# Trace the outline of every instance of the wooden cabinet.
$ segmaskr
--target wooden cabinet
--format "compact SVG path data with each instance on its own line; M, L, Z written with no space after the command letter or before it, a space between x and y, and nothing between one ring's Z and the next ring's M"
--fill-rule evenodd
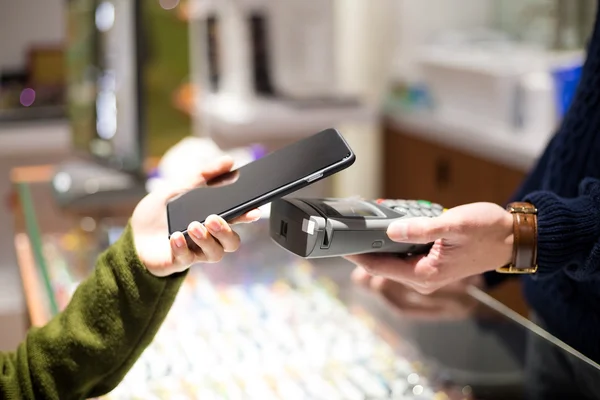
M404 198L432 200L448 207L479 201L486 201L504 204L508 201L524 177L523 172L479 158L475 156L422 139L414 132L403 132L388 122L384 130L385 166L385 196L389 198Z

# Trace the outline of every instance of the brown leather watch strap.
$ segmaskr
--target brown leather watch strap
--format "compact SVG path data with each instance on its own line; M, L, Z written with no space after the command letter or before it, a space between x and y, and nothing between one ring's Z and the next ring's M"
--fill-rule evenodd
M508 205L506 210L513 214L513 227L514 237L512 263L507 266L498 269L497 271L502 273L523 274L531 274L537 272L537 210L531 203L516 202Z

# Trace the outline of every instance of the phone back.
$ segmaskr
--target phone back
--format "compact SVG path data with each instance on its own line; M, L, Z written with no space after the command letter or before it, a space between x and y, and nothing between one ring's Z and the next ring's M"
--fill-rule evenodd
M229 221L255 208L268 203L347 168L355 162L355 155L341 134L336 129L328 129L271 153L264 157L226 174L211 182L211 185L194 189L171 201L167 207L170 234L179 231L185 233L189 224L194 221L204 222L209 215L218 215Z

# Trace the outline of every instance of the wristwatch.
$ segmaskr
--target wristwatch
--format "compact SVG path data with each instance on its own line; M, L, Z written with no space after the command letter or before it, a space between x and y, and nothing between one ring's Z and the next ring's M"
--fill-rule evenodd
M514 202L509 204L506 208L513 216L513 229L514 235L512 259L511 263L498 269L496 272L512 274L533 274L537 272L537 209L532 204L524 202Z

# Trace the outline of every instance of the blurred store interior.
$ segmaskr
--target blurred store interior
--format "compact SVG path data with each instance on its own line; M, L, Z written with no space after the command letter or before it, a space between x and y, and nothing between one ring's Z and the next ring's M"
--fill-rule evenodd
M137 0L0 0L0 298L0 349L14 349L34 322L35 300L47 304L48 291L56 291L64 268L53 265L86 262L93 267L87 241L109 215L107 203L119 207L171 177L229 151L239 163L252 161L258 147L268 152L329 127L338 128L358 155L355 166L302 191L308 196L361 196L366 198L425 199L449 207L478 200L505 203L537 159L568 107L576 87L594 21L596 0ZM517 283L510 283L491 294L492 298L525 319L528 312ZM56 256L53 239L70 249L70 256ZM84 181L91 176L104 176L106 182L91 188Z

